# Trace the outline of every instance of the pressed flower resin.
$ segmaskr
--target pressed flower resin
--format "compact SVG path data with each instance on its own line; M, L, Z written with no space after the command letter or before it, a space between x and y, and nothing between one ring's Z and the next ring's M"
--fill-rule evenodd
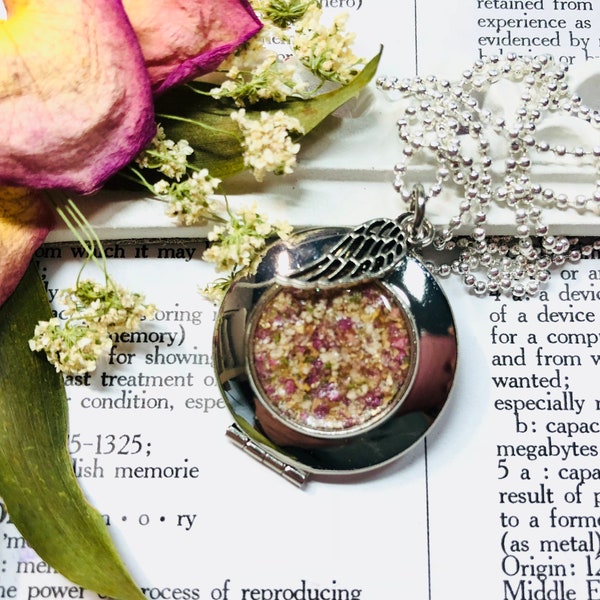
M371 427L391 412L402 399L411 381L416 354L412 325L396 298L380 284L370 283L341 290L320 291L281 288L259 306L249 342L249 358L256 386L262 401L274 415L296 429L319 437L359 432Z

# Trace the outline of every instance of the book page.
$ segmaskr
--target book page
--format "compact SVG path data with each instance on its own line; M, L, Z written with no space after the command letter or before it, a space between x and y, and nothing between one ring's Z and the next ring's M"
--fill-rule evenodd
M445 76L451 76L461 64L465 65L473 60L496 56L505 56L510 53L533 57L547 53L568 66L596 59L600 56L600 41L597 34L600 22L595 1L533 0L473 0L452 6L452 19L441 19L436 0L418 1L415 9L417 16L417 32L418 70L421 75L444 72ZM444 47L451 52L443 52Z
M486 298L460 297L460 281L446 282L461 329L463 378L455 388L455 412L449 411L448 428L439 428L428 444L430 455L430 522L432 555L440 557L433 564L433 598L462 597L476 598L484 592L487 597L507 599L536 598L594 598L598 591L599 512L598 457L599 402L595 382L597 342L598 260L587 260L555 271L548 287L537 298L514 300L492 295ZM441 560L456 551L457 539L460 547L457 560ZM480 569L487 575L474 585ZM464 569L462 579L455 571ZM478 572L473 576L466 565Z
M410 580L411 587L419 597L427 594L426 494L423 465L418 454L373 475L339 483L315 482L300 490L238 449L224 434L232 419L217 388L210 352L216 307L201 298L196 289L214 276L209 266L199 260L202 246L161 244L141 246L107 245L113 278L143 292L160 307L153 321L145 323L134 343L121 339L93 375L67 381L71 421L69 444L74 467L87 494L103 515L136 578L149 599L230 597L235 598L274 598L276 589L316 588L323 598L384 598L399 575ZM40 562L3 515L0 542L4 596L29 599L54 596L72 587ZM71 282L81 264L71 256L78 246L47 246L40 266L47 278L49 295ZM393 476L402 468L402 478Z
M600 30L597 1L512 0L472 0L448 4L439 0L399 1L391 4L382 0L328 0L322 4L329 19L345 13L348 17L348 29L356 33L355 52L366 60L373 58L383 48L376 77L387 76L402 79L430 75L455 81L481 57L514 53L529 56L548 54L570 65L570 88L592 109L599 109L600 63L600 41L595 33ZM226 181L226 191L232 205L246 205L254 202L276 219L285 219L296 225L353 225L381 216L395 218L404 207L393 187L393 167L403 153L394 124L402 114L402 104L377 91L374 79L357 98L353 99L302 140L298 166L292 175L259 184L247 172ZM140 194L110 192L87 198L79 198L78 203L103 239L137 238L171 236L202 237L208 232L202 227L176 228L165 219L162 204ZM557 170L545 165L543 169L534 172L543 184L569 194L586 193L595 178L594 172L581 173L579 168L562 167ZM547 210L546 222L571 235L594 235L594 228L600 227L600 216L589 213L583 221L575 211ZM553 122L548 142L559 144L563 135L575 136L572 144L593 147L597 130L591 128L583 134L566 123L559 127ZM453 203L435 198L428 206L428 216L435 225L443 225L455 214ZM491 211L489 230L502 229L510 218L506 213ZM72 239L69 231L60 227L49 235L52 242ZM425 182L431 182L432 173L424 173ZM500 102L509 101L500 92ZM290 50L281 49L283 57Z
M442 281L455 317L460 349L456 380L446 410L426 438L389 466L360 476L315 476L301 490L236 447L224 434L232 419L216 386L210 353L215 307L200 297L196 289L215 275L199 258L202 244L155 244L107 246L113 278L143 292L159 309L137 334L121 337L95 373L67 380L71 420L69 442L74 468L88 497L102 514L124 558L148 598L294 598L313 597L390 599L398 597L480 599L482 594L495 598L594 598L598 587L599 513L600 499L598 461L599 403L594 382L597 369L600 261L590 259L554 272L550 286L535 299L517 301L498 296L471 297L457 280ZM0 527L0 592L4 598L94 598L52 571L26 544L2 509ZM80 266L77 245L48 245L38 252L50 297L75 278Z
M347 11L350 15L353 29L359 33L358 44L368 53L369 41L380 40L387 49L382 62L382 70L392 69L404 76L419 74L424 76L440 72L446 76L452 75L469 63L476 59L513 53L526 56L549 54L569 65L600 58L600 41L597 34L600 23L596 3L592 0L473 0L453 4L451 8L442 6L437 0L401 1L390 7L377 0L331 0L323 2L324 7L332 12Z

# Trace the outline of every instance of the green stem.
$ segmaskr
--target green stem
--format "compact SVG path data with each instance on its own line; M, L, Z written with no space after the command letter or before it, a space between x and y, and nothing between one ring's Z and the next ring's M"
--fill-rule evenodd
M131 176L125 172L122 172L123 177L135 183L140 183L149 191L154 194L154 185L150 184L140 171L134 167L130 165L128 168L136 177Z
M104 274L107 287L112 283L107 271L107 260L102 243L90 223L73 201L69 197L64 208L60 206L59 207L53 199L57 213L84 249L87 255L86 259L80 270L75 284L78 285L83 271L88 262L91 261L99 267ZM101 257L96 256L95 252L96 248Z
M202 122L197 120L178 116L176 115L160 114L155 115L159 118L171 119L172 120L184 122L194 125L198 126L212 132L219 133L230 136L239 141L243 139L231 132L210 126Z
M185 84L185 87L191 91L198 94L203 96L207 96L212 98L212 94L208 91L203 90L194 86L190 84ZM220 71L218 72L225 73L225 71L224 71Z
M232 213L230 207L229 202L227 197L224 193L223 195L225 204L225 208L227 213L229 217L229 221L232 221L236 219L235 215Z

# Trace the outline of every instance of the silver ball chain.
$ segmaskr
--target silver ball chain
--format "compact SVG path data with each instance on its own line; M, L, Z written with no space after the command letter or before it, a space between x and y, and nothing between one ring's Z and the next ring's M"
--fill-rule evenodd
M434 77L406 79L379 78L376 86L384 92L398 94L410 100L397 124L398 134L403 146L403 157L394 167L394 186L406 203L411 201L412 188L406 183L411 161L420 158L433 158L436 165L435 181L426 192L427 199L439 196L445 188L453 188L460 198L458 211L444 228L436 232L433 244L437 250L455 250L458 254L453 263L439 265L429 262L428 266L441 276L460 275L468 288L477 294L504 293L519 297L537 294L541 285L549 279L551 267L573 262L600 250L600 241L584 246L578 240L550 234L542 219L544 209L571 209L597 212L600 208L600 145L588 149L555 145L535 138L538 126L548 114L561 114L578 118L596 128L600 128L600 113L584 105L580 97L570 92L566 77L568 67L548 56L532 58L511 54L504 57L491 57L478 61L455 82ZM596 180L592 193L571 198L532 181L531 170L535 153L574 158L582 164L592 164ZM521 94L512 122L483 108L479 100L494 85L504 80L518 84ZM489 210L493 203L509 207L514 217L515 227L513 236L488 237L485 227ZM507 147L502 178L494 177L490 152L492 134L502 139ZM470 237L457 237L459 228L469 224L472 228Z

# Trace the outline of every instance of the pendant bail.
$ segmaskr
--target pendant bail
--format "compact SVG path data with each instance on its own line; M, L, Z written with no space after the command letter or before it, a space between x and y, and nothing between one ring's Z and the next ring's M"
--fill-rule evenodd
M419 183L413 187L411 194L410 211L403 217L402 222L408 242L414 247L418 248L422 248L432 243L435 233L432 223L425 218L425 213L427 200L425 194L423 185Z

